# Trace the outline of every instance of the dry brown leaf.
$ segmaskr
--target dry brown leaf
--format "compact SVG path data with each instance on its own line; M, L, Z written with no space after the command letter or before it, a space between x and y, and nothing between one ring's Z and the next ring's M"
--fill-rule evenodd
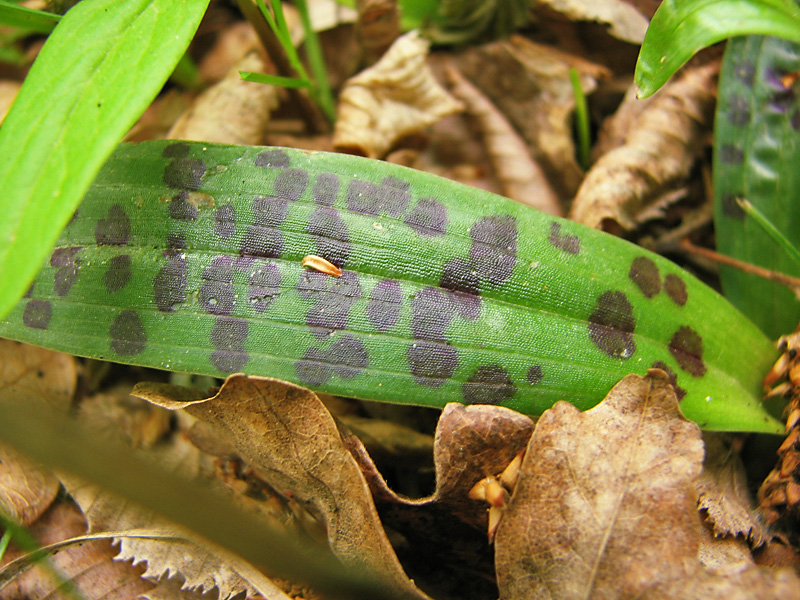
M173 386L158 385L136 386L135 394L170 409L182 408L194 416L213 425L218 431L224 433L243 459L266 478L272 487L292 496L306 506L327 525L329 545L339 559L347 565L358 569L399 590L408 598L427 598L405 575L384 532L367 486L356 462L344 446L337 425L314 393L303 388L273 379L231 375L214 398L192 402L181 402L170 399Z
M724 597L721 592L746 579L750 597L771 598L777 589L786 590L794 575L753 568L751 563L728 564L716 570L704 569L698 555L703 529L697 514L695 483L701 469L703 446L699 428L681 416L673 389L664 372L653 369L647 377L628 376L596 407L584 413L562 401L541 416L524 458L520 479L497 532L496 555L501 599L526 598L693 598Z
M29 402L38 400L43 401L56 408L66 411L74 395L77 383L78 367L75 357L69 355L0 338L0 400Z
M144 592L151 588L152 584L141 578L141 569L112 559L116 552L109 540L101 540L76 542L70 541L85 531L86 523L79 511L70 503L60 502L55 504L31 528L31 532L40 544L46 547L54 545L48 555L51 563L65 579L74 585L85 600L101 600L107 598L115 598L121 600L135 600ZM74 600L75 596L56 589L59 584L43 566L31 566L20 550L16 549L12 543L3 559L3 566L0 570L0 600Z
M563 216L563 212L558 199L541 168L530 156L524 142L508 121L488 99L470 83L454 68L449 68L448 74L454 95L466 105L468 113L476 119L484 139L486 148L503 189L503 194L512 199L552 215Z
M705 432L703 437L705 442L706 454L702 473L697 485L698 497L698 505L716 537L730 536L741 537L755 547L762 545L768 537L757 516L749 493L744 467L738 454L725 442L723 434Z
M694 162L703 149L703 141L711 126L715 96L715 81L720 63L715 61L684 71L681 76L666 84L635 120L627 122L624 126L628 132L624 144L604 154L593 166L584 179L572 206L570 218L591 227L600 228L606 220L614 221L626 229L633 229L650 204L682 185Z
M171 139L194 140L232 144L255 145L263 143L265 128L271 113L279 104L278 89L272 86L242 80L238 71L263 72L266 66L257 53L250 53L235 65L221 81L201 93L189 109L173 126L167 136Z
M426 63L429 45L418 33L412 31L397 40L378 63L347 81L340 95L337 121L334 134L334 146L337 150L377 158L383 157L399 139L421 131L444 116L458 112L462 109L460 103L451 97L436 81Z
M609 25L609 33L618 39L636 44L641 44L648 26L648 20L629 3L623 0L535 0L534 4L540 7L546 6L574 21L593 21Z
M487 512L485 504L467 498L470 488L486 475L500 473L517 452L526 446L534 426L529 417L502 407L481 405L467 406L451 403L444 408L437 427L434 445L434 462L436 473L436 490L430 497L413 500L399 496L390 489L358 439L351 435L345 435L345 441L364 471L384 523L402 534L407 546L402 555L403 563L416 581L436 597L477 598L496 597L497 591L494 581L494 560L486 538Z
M672 387L664 375L657 377L626 376L597 407L583 413L567 402L559 402L540 417L524 458L520 479L496 534L496 555L501 599L549 597L561 598L637 597L660 582L683 578L688 574L683 561L686 556L696 556L700 535L693 484L701 468L703 449L699 427L681 417Z
M229 24L220 32L211 49L206 52L198 65L198 72L200 80L206 82L217 82L224 78L235 65L251 52L258 51L262 49L255 31L250 23L246 21Z
M357 31L364 60L368 66L377 62L400 35L400 10L398 0L358 0L356 4L358 11Z
M60 482L52 473L35 465L12 449L0 443L0 509L9 517L24 526L29 526L40 517L55 499L60 487Z
M510 40L497 42L470 49L455 58L458 68L502 113L529 144L529 152L542 167L563 201L571 199L577 190L584 173L577 162L572 127L575 97L569 75L570 68L575 68L579 74L584 94L589 95L596 89L598 80L610 77L609 69L551 47L535 43L521 36L512 36Z
M143 576L157 580L164 574L179 574L185 577L185 588L207 591L215 587L219 590L220 598L227 598L245 590L268 595L274 586L267 578L241 559L148 511L94 485L88 484L68 474L61 474L66 488L86 515L91 534L114 538L119 544L118 560L132 560L135 565L145 561L148 566ZM211 471L206 458L182 436L176 436L169 445L162 445L157 452L159 464L186 478L199 478Z

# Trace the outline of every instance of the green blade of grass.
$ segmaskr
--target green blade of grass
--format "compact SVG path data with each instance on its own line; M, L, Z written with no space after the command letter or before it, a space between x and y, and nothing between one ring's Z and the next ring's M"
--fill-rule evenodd
M163 86L186 49L210 0L177 1L173 0L84 0L64 16L42 49L0 131L0 187L3 191L3 210L0 222L0 318L4 317L24 293L106 158Z
M311 85L311 81L294 78L270 74L240 71L240 75L243 80L280 87L289 88L309 88Z
M6 0L0 0L0 25L24 29L28 31L40 33L49 33L54 28L61 18L60 15L32 9L23 6L19 6Z
M645 36L635 70L634 82L639 88L639 96L643 98L653 94L690 58L701 49L730 37L752 34L770 35L800 42L800 8L791 0L665 0L655 13Z

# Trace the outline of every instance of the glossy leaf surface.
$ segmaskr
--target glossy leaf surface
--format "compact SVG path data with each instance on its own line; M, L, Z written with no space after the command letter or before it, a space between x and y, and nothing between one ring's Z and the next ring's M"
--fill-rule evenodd
M121 146L101 172L30 291L0 327L0 335L85 356L219 376L238 371L276 377L322 391L371 400L441 406L451 401L500 405L537 414L563 398L583 409L595 405L625 375L659 367L672 375L684 414L707 428L780 432L783 426L766 413L759 402L760 380L776 356L770 341L724 299L672 263L618 238L540 213L495 195L403 167L357 157L277 148L244 147L160 141ZM307 255L317 255L343 269L341 278L301 266Z

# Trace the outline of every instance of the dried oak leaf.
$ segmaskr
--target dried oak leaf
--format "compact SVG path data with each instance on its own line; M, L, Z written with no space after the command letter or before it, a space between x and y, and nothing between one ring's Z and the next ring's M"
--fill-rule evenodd
M181 409L209 424L232 445L249 466L257 470L273 488L292 496L305 506L327 526L329 546L341 561L392 587L411 600L427 598L406 576L385 534L363 475L352 456L347 450L334 420L314 393L301 387L273 379L236 375L229 377L216 395L208 399L184 402L169 399L174 386L151 384L146 391L138 385L134 393L169 409Z
M58 409L67 410L74 395L77 383L78 369L76 359L70 355L8 340L0 339L0 400L17 401L42 401Z
M429 44L413 31L397 39L380 61L373 66L348 80L341 92L338 116L334 133L334 147L339 151L377 158L383 157L399 139L417 132L434 123L444 116L456 113L462 109L461 104L450 96L436 81L426 63Z
M9 447L0 444L0 506L7 516L24 526L28 527L39 518L55 499L60 487L60 482L52 473L32 463Z
M584 413L562 401L541 416L527 449L517 486L496 534L496 560L501 599L534 598L688 597L722 597L695 593L695 586L711 589L727 589L735 573L747 573L750 597L774 597L774 590L788 588L784 581L798 578L787 572L779 575L744 564L713 571L703 569L697 556L703 529L697 515L695 481L701 470L703 447L699 427L681 417L673 389L662 371L654 370L646 377L628 376L596 407Z
M703 141L711 126L715 96L714 82L718 72L719 63L715 61L684 71L680 77L665 85L639 114L622 125L627 134L622 145L612 149L599 158L586 175L573 202L569 218L598 229L607 221L614 221L627 230L633 229L652 205L682 186L693 164L704 148Z

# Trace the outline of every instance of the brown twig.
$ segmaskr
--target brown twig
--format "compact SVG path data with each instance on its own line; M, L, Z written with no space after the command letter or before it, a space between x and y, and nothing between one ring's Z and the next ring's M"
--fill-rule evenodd
M793 277L785 274L744 262L734 258L721 254L709 249L697 246L685 238L679 244L682 248L688 252L740 270L746 273L754 275L783 285L790 289L797 295L800 291L800 278Z

